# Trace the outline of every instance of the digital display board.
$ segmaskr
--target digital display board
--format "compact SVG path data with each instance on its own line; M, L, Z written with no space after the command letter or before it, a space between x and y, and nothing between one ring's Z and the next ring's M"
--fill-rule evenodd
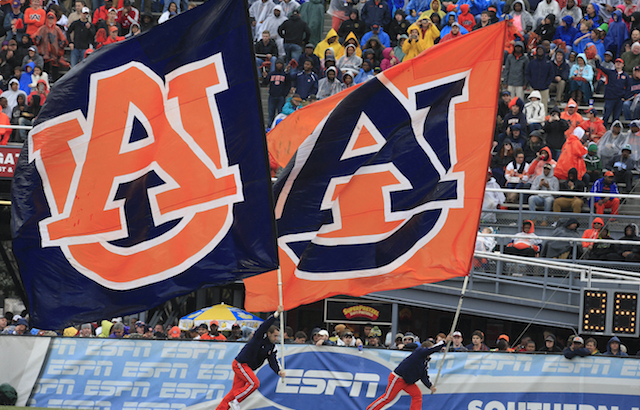
M637 315L639 307L639 291L634 291L591 289L583 289L582 294L580 316L580 333L584 334L605 335L630 336L638 336Z

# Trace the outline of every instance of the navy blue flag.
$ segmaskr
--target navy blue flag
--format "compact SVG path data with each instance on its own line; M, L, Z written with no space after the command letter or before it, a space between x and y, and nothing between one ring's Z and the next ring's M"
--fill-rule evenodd
M12 190L13 245L28 298L34 326L48 329L147 310L173 297L207 286L219 285L274 269L278 266L273 217L270 181L246 2L234 0L210 0L196 9L175 17L148 32L97 51L58 81L50 94L20 155Z

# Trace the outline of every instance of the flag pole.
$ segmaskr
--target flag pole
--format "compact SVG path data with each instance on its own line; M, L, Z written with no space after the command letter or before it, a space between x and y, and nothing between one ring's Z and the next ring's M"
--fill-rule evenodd
M278 291L279 297L279 304L278 309L276 313L276 318L281 309L284 310L283 299L283 287L281 267L279 266L277 270ZM280 324L281 346L281 366L282 370L285 370L285 362L284 339L285 334L284 323L284 314L280 319ZM284 378L281 378L281 381L284 381Z
M466 275L464 279L460 297L457 308L451 328L449 335L451 335L455 331L459 317L461 309L462 304L468 283L469 275ZM434 388L437 384L445 361L446 355L448 351L452 341L448 341L445 350L443 354L442 360L439 366L437 374L433 384Z

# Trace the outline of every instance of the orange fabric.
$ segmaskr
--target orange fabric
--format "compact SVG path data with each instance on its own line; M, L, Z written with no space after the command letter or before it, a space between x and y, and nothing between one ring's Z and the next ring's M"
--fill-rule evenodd
M24 15L24 21L27 27L26 34L30 36L33 40L35 35L39 28L45 24L46 16L46 11L42 8L35 10L30 7L25 10Z
M603 225L604 227L604 223L603 221L600 217L596 217L592 222L592 227L593 228L585 230L581 238L596 239L599 237L600 229L596 229L594 226L595 223L599 223ZM586 248L593 244L593 242L582 242L583 249L584 248Z
M468 101L455 104L455 132L456 162L452 171L465 173L464 186L464 208L452 208L438 234L400 264L383 274L349 279L313 281L299 278L295 273L296 265L291 257L280 247L279 253L283 283L285 311L337 294L360 296L377 291L409 287L466 275L471 268L479 218L486 184L486 172L478 172L488 168L489 156L481 153L490 153L497 109L497 99L488 99L486 95L498 95L506 23L497 23L481 30L475 31L453 42L436 45L415 58L392 67L376 78L387 78L404 97L409 97L409 88L437 81L447 76L470 71L468 83ZM302 142L346 95L357 90L348 90L297 111L282 122L268 136L270 150L283 166ZM267 311L276 309L278 305L277 272L273 271L245 279L246 292L245 307L251 311ZM382 209L372 206L369 210L371 215L382 213ZM365 228L381 221L367 221ZM360 208L368 204L356 203ZM345 130L350 136L351 130Z
M568 172L571 168L575 168L578 172L578 180L581 180L586 170L586 165L583 158L587 153L587 149L578 138L575 134L571 134L564 143L561 153L554 170L554 176L558 178L559 180L568 178Z
M565 133L567 137L572 134L574 129L580 124L584 121L584 118L579 114L577 109L572 115L568 115L566 107L565 109L561 114L561 118L565 120L569 123L569 127ZM575 100L569 99L567 105L576 104Z
M4 146L8 143L11 135L12 129L8 128L0 128L0 145ZM10 121L9 117L5 114L1 112L0 113L0 125L10 125Z
M603 120L596 117L593 121L589 120L581 123L580 126L582 128L587 132L588 132L590 136L590 140L597 143L606 131Z
M552 159L551 150L546 146L541 149L541 151L546 151L548 155L548 160L544 161L540 158L534 159L531 163L527 172L529 175L534 177L542 174L543 172L544 165L549 164L556 166L556 161ZM529 179L532 180L532 178Z

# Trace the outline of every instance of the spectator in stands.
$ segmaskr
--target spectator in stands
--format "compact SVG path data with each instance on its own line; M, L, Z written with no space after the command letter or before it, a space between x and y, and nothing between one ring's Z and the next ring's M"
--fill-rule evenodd
M530 60L525 70L525 73L527 81L534 90L539 92L541 101L544 107L544 112L541 117L546 116L548 100L549 100L549 87L554 79L555 70L552 63L548 59L545 50L540 44L536 49L535 58Z
M572 257L575 242L552 240L544 242L542 254L543 257L559 259L568 259ZM558 227L554 230L550 236L561 238L580 238L581 236L577 229L579 227L579 223L576 218L570 217L564 223L558 222ZM582 250L580 245L576 250L577 252L576 257L580 257Z
M283 11L282 5L277 5L273 10L271 15L266 18L262 24L257 30L256 37L258 36L258 33L264 33L264 31L269 31L271 37L276 43L278 50L277 56L284 57L285 55L283 39L277 34L278 27L285 21L287 20L287 18ZM256 40L260 39L258 37Z
M575 168L571 168L568 172L567 179L562 181L559 185L559 191L573 192L573 195L565 195L558 197L554 200L553 207L553 212L560 212L565 209L571 209L573 213L581 213L581 211L584 201L583 197L574 194L586 192L585 183L578 178L578 172Z
M529 101L524 107L524 113L526 117L527 122L529 130L538 130L543 127L546 115L546 108L541 99L541 93L537 90L533 90L528 97ZM527 71L533 63L533 62L528 65ZM548 96L548 89L547 92L547 98Z
M313 53L315 47L312 43L308 43L305 47L303 52L299 56L297 59L297 66L302 70L305 60L310 60L312 63L312 71L317 75L319 75L321 71L321 67L320 58ZM298 72L296 70L292 70L292 75L294 75Z
M477 330L472 333L472 343L466 346L467 351L489 351L489 349L484 342L484 334L481 330Z
M554 176L552 164L544 164L543 173L535 178L532 183L531 188L532 191L539 191L539 193L530 196L528 200L529 210L533 213L531 219L535 219L534 215L537 210L536 206L544 206L544 211L550 213L554 199L553 195L549 194L544 194L543 191L558 191L559 185L558 179ZM547 216L546 215L542 218L541 226L547 226Z
M616 245L609 243L592 243L592 247L588 251L586 255L586 259L593 260L621 260L620 256L616 251ZM599 231L597 239L601 239L612 240L611 236L610 238L608 229L603 227ZM588 345L588 339L586 343Z
M558 353L562 352L562 349L557 345L557 341L555 336L553 334L549 334L545 339L545 347L541 348L540 352L551 353Z
M600 232L604 225L604 221L599 217L595 217L591 224L591 229L586 229L583 234L581 238L592 239L598 239L600 236ZM586 242L582 242L583 251L592 250L595 244L594 242Z
M527 181L529 180L529 176L527 172L530 165L525 160L525 155L521 148L515 149L515 159L507 164L504 173L506 182L505 187L512 189L527 189L531 186ZM507 202L516 202L519 194L507 194Z
M632 171L638 166L631 156L632 149L630 144L625 144L622 148L621 153L615 156L605 165L605 169L613 171L614 175L614 182L618 183L623 182L625 183L624 193L629 193L632 189L633 176Z
M289 61L302 53L303 49L303 45L309 43L309 39L311 35L311 30L305 21L300 18L300 14L298 10L292 12L291 17L280 26L277 31L279 36L284 39L284 47L286 55L285 61Z
M46 20L46 13L42 6L42 0L30 0L30 7L25 10L24 20L26 27L26 34L32 38L35 42L35 36L38 29L44 25Z
M596 144L606 131L604 123L601 119L597 117L597 111L595 108L591 108L586 112L587 116L587 121L582 122L578 127L581 128L586 132L583 138L585 141L594 141Z
M81 10L80 18L72 23L69 27L67 34L68 38L70 39L69 46L71 50L71 68L83 60L86 50L92 46L94 40L96 29L94 25L89 21L90 11L87 7L83 7ZM33 47L34 54L36 51L35 47ZM31 54L31 47L30 49L30 56Z
M287 101L283 107L282 112L285 116L289 115L300 108L301 108L302 99L299 94L293 94L292 96L287 99Z
M362 64L361 68L359 72L356 76L354 80L355 84L359 84L365 82L374 77L374 73L371 60L365 59Z
M112 4L113 4L112 0L105 0L103 5L95 9L93 16L93 18L92 23L97 26L98 22L101 20L106 21L108 18L108 11L112 8Z
M500 207L505 201L505 195L501 192L490 192L485 189L485 192L483 200L481 217L481 221L489 223L496 223L496 215L491 211ZM489 189L499 189L501 188L492 174L491 169L488 170L486 188Z
M43 69L51 75L52 81L56 81L59 76L59 67L69 67L69 63L64 58L64 49L68 43L65 35L61 29L55 23L55 14L50 11L47 15L46 24L40 27L35 35L34 43L38 46L39 53L43 56L44 61L44 65Z
M262 39L258 41L254 44L254 50L256 57L256 65L260 76L274 69L279 52L276 42L271 37L270 32L267 30L262 33ZM267 61L269 63L268 68L266 65Z
M527 164L527 174L531 162L536 159L538 152L547 145L544 140L544 136L545 132L542 130L534 130L529 136L529 140L525 143L523 151L524 155L524 160Z
M622 58L624 61L624 70L627 74L631 75L633 71L633 68L640 65L640 42L634 42L631 47L630 51L623 53Z
M579 336L575 336L573 339L571 344L564 349L563 354L567 359L572 359L577 356L584 357L588 356L591 354L589 350L584 347L584 342L583 338Z
M249 8L249 15L253 20L252 22L254 29L260 26L268 16L272 14L272 10L277 5L271 0L263 0L259 1L255 1ZM165 1L165 8L168 8L169 3ZM178 12L180 12L179 7L178 8Z
M626 120L640 118L640 66L636 66L633 70L633 74L630 80L628 89L627 94L623 103L623 113Z
M324 40L318 43L313 53L320 58L326 58L326 51L330 48L333 52L334 56L339 55L343 53L343 49L342 45L338 42L338 36L335 30L331 29L327 34Z
M0 128L0 145L4 146L7 145L10 139L12 132L11 128ZM11 124L10 119L4 112L0 111L0 125L8 126ZM0 106L3 110L8 107L7 101L5 97L0 97Z
M464 33L461 32L461 28L458 22L453 22L450 27L451 27L449 32L442 37L439 43L443 43L462 36Z
M510 13L511 21L512 19L514 25L522 35L525 35L533 29L535 24L534 20L530 13L527 10L522 0L515 0L513 3L512 10Z
M598 142L598 151L601 158L602 164L606 164L616 155L621 152L623 146L628 143L626 135L622 133L623 127L621 121L614 121L609 131L608 130Z
M578 179L582 180L586 170L586 166L584 162L584 157L587 153L587 148L581 143L585 133L582 128L577 127L564 143L562 149L561 154L554 169L555 176L560 180L567 179L569 169L573 168L577 169L578 175Z
M492 24L489 13L487 10L485 10L481 12L480 19L475 25L473 28L474 31L488 26L488 25Z
M584 159L586 171L584 179L589 181L594 181L600 178L602 173L602 163L600 158L597 154L597 143L591 142L588 146L588 150L587 154Z
M583 118L577 111L578 104L572 97L568 102L564 112L561 114L560 118L566 120L569 126L564 133L565 137L568 137L574 130L578 126L585 120ZM548 138L547 142L551 145L551 143ZM556 154L559 155L560 151Z
M289 17L292 12L300 7L300 3L299 3L295 0L282 0L279 5L283 8L282 9L283 14L285 17Z
M193 340L211 340L211 336L209 334L209 327L206 323L202 323L196 327L195 330L198 336L194 337Z
M527 172L529 175L529 180L532 181L536 177L543 174L543 169L545 165L551 165L552 167L556 165L556 161L552 159L551 152L548 147L544 147L537 153L537 157L531 163Z
M414 24L408 28L408 32L409 36L402 46L402 50L405 55L402 61L407 61L415 57L423 51L424 51L423 45L420 41L420 28L418 24Z
M26 33L26 26L24 20L24 15L21 10L21 4L20 0L13 0L11 3L11 9L6 14L4 18L3 25L6 32L6 36L5 40L11 40L12 38L18 40Z
M299 331L295 333L294 343L297 344L306 344L306 341L307 337L306 333L302 331Z
M17 99L18 95L23 95L26 102L27 95L23 91L19 90L19 82L16 78L9 80L9 89L1 95L7 99L8 106L7 106L6 112L4 108L2 111L9 115L12 113L13 109L17 104Z
M614 173L611 171L606 171L603 177L595 181L591 189L591 192L596 193L619 194L618 188L614 181ZM615 197L592 197L591 201L593 201L596 213L602 215L605 208L611 209L611 215L617 215L620 203L620 199Z
M396 57L393 48L389 47L388 47L383 50L383 58L380 67L382 71L383 71L396 65L400 62Z
M440 0L410 0L406 8L410 13L410 14L415 16L416 21L419 15L421 18L424 13L424 17L430 18L434 14L439 15L440 18L443 18L446 14L443 10Z
M552 42L555 34L556 29L555 25L556 17L554 14L548 14L542 21L541 19L541 24L533 31L538 37L538 43L541 44L545 41Z
M321 41L324 25L324 18L325 10L323 0L308 0L298 10L300 14L300 18L307 24L310 30L310 37L302 43L310 42L317 44Z
M278 58L273 66L273 69L268 75L266 71L263 72L263 84L269 84L268 115L268 124L270 125L273 121L276 115L280 113L285 103L285 99L290 91L291 87L290 77L284 68L284 62L282 59Z
M437 24L430 19L423 16L421 16L417 22L408 29L409 33L411 33L412 27L417 24L418 32L418 38L423 50L425 50L433 46L438 38L447 34L441 32L438 24Z
M556 29L553 40L558 40L563 42L566 44L566 48L565 53L570 54L573 47L573 41L576 36L579 32L579 30L573 26L574 21L578 21L582 18L575 19L570 15L565 15L561 17L559 28ZM576 8L580 11L579 7Z
M452 333L453 341L450 347L449 346L449 351L456 352L465 352L469 350L463 345L463 336L461 332L459 331L455 331Z
M120 28L119 35L122 36L127 35L131 26L133 23L139 24L139 20L140 14L136 8L132 6L130 0L123 0L123 7L117 10L117 16L116 20Z
M565 134L569 127L569 122L561 116L569 117L566 113L561 114L559 107L554 107L543 128L543 129L546 134L546 142L549 147L548 149L550 154L549 159L553 158L557 159L560 155L561 150L566 140ZM569 108L567 110L576 110L573 108ZM541 173L541 167L537 172Z
M363 21L366 27L370 27L376 24L382 27L387 25L391 20L391 16L390 12L389 7L384 0L368 0L365 4L360 14Z
M501 187L505 185L505 167L511 162L515 160L515 151L509 138L506 138L500 147L497 154L493 156L491 163L491 168L493 176ZM519 124L514 124L511 128L513 133L519 132Z
M357 10L352 9L349 15L349 19L343 22L340 26L338 33L339 39L346 43L347 36L351 33L355 34L356 39L360 39L366 33L366 28L362 21L359 19ZM407 30L406 29L401 32L403 33Z
M457 19L458 24L468 32L471 32L476 24L475 16L469 12L469 4L461 4L459 7L460 12Z
M609 123L609 118L613 116L613 121L618 120L622 112L623 104L625 98L629 92L631 77L623 71L625 61L621 58L617 58L615 61L615 70L610 70L603 67L597 59L596 62L596 67L602 71L606 75L608 80L605 90L605 109L604 116L605 128Z
M561 50L556 50L551 64L553 68L553 80L549 86L549 92L555 92L555 102L564 102L564 92L569 75L569 66L565 60L565 53Z
M610 17L610 13L605 9L601 10L598 4L594 3L587 4L585 16L584 14L583 18L587 21L591 21L593 23L593 27L599 27L603 23L605 19L608 21ZM604 18L600 16L601 11Z
M390 36L386 33L384 31L381 27L377 25L371 26L371 31L367 32L361 39L361 44L365 44L364 48L370 48L365 45L371 37L377 37L379 42L385 47L390 47L391 43L390 40Z
M20 94L17 96L16 105L12 110L12 114L10 117L10 123L13 125L19 125L19 119L22 115L22 112L27 108L26 103L26 97L24 94ZM4 113L8 106L7 100L4 96L0 98L0 100L4 99L4 105L2 105L2 112ZM14 136L16 140L19 135L19 131L15 129Z
M605 356L616 356L627 357L628 355L627 353L622 351L621 348L621 343L620 339L616 336L614 336L608 341L606 353L605 351L603 354Z
M503 125L503 131L505 131L508 126L511 126L516 124L520 125L520 129L524 134L528 133L528 125L526 116L523 112L524 104L522 100L518 97L513 97L509 103L509 107L510 111L504 118Z
M111 329L111 334L110 332L109 338L116 338L120 339L124 338L125 334L125 327L123 323L121 322L117 322L115 323L114 323Z
M522 99L524 99L524 86L526 83L526 68L529 63L529 59L524 52L524 44L520 41L515 41L513 52L507 56L502 75L503 81L507 86L508 91L515 97Z
M640 246L636 245L620 244L615 244L614 252L607 255L607 260L619 261L634 262L640 261ZM632 223L626 226L624 232L624 236L619 239L622 241L640 241L640 237L638 235L638 229L637 225Z
M337 77L337 69L334 67L329 67L326 73L326 77L321 79L318 84L317 98L320 100L331 96L338 93L343 90L343 85Z
M597 343L596 339L592 338L588 338L585 343L585 347L589 350L591 356L592 355L600 355L600 353L597 348Z
M338 60L336 66L340 69L344 71L345 69L352 70L359 70L362 63L362 58L359 57L356 52L356 46L352 44L348 44L345 49L345 53Z
M522 227L522 231L516 234L512 240L504 249L504 254L528 257L539 257L540 247L542 241L538 239L537 235L535 233L535 229L534 222L530 220L524 220Z
M628 28L622 17L623 14L621 10L615 10L612 15L612 19L609 23L607 33L605 40L605 45L606 49L612 52L616 56L621 56L624 51L624 42L628 39L629 35Z
M587 59L584 53L580 53L577 57L576 62L570 69L569 86L569 91L573 100L579 105L584 101L588 101L592 96L592 84L594 76L594 72L592 67L586 63Z
M340 336L336 343L337 346L342 346L351 347L362 346L363 344L362 340L354 336L353 332L349 329L344 329L340 334Z
M411 332L406 332L404 335L402 347L399 349L404 350L412 351L418 348L418 341L415 335Z

